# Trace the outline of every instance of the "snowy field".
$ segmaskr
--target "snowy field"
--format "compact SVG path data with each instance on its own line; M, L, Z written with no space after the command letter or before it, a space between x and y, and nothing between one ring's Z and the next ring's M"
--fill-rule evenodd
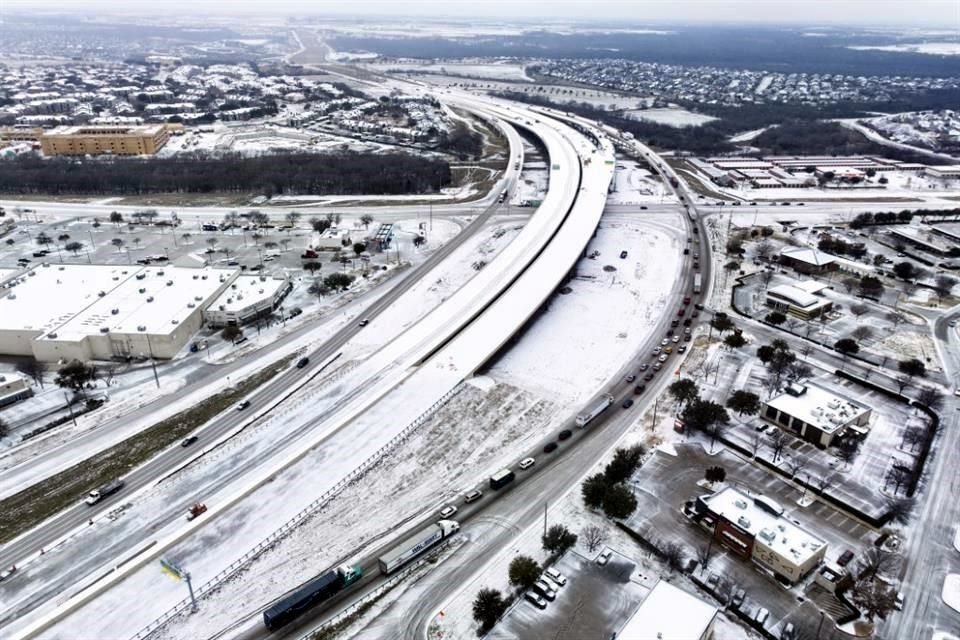
M369 70L380 73L399 71L405 72L436 73L444 75L470 77L475 78L529 82L533 80L525 73L525 66L506 62L501 63L477 64L454 62L436 64L394 63L380 63L365 65Z
M608 197L608 204L633 204L669 201L676 201L675 197L659 178L648 170L640 167L638 162L625 159L618 159L616 167L614 189Z
M710 116L696 113L680 108L650 108L652 109L624 111L624 115L639 120L646 120L674 127L686 127L703 125L718 118Z
M906 43L894 45L876 46L869 46L865 45L855 46L848 46L847 48L855 50L875 50L893 52L898 52L917 53L935 55L960 55L960 42L924 42L922 43Z
M254 155L277 151L322 152L342 151L347 149L359 152L376 152L390 147L374 143L356 141L352 138L336 136L323 132L310 131L277 125L252 122L240 125L227 125L223 123L216 123L207 130L191 129L189 133L170 137L169 142L157 153L160 158L198 151L224 153L231 152Z
M576 265L576 276L568 283L571 293L554 297L547 313L534 324L520 342L495 364L488 374L493 378L530 390L559 404L570 405L590 398L646 338L666 308L669 290L664 283L672 283L680 266L680 244L684 237L679 219L660 217L654 222L623 214L605 214L596 238L587 246L587 252L600 251L596 259L583 259ZM619 253L628 250L628 258L620 260ZM611 272L603 270L608 265L617 268Z

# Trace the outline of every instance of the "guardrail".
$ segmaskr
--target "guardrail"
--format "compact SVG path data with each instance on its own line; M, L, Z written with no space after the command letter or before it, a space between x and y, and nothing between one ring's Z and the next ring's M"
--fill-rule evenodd
M438 554L450 545L449 539L442 543L432 551L398 573L389 578L385 582L342 610L318 627L301 636L299 640L310 640L319 632L341 623L369 603L373 602L392 589L398 584L426 564L430 563Z
M338 483L312 502L239 558L212 578L198 587L195 592L197 599L214 590L254 560L274 546L344 489L376 466L394 449L404 442L440 408L454 396L461 392L464 387L462 383L457 385L422 413L393 438ZM148 637L184 611L190 611L191 599L186 597L136 633L131 640L141 640Z

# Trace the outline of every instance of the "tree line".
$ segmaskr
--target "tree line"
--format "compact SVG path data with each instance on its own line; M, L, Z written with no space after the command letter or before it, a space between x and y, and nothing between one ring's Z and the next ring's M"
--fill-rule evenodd
M0 163L0 194L89 194L134 195L164 193L257 193L269 196L284 194L404 194L436 191L451 182L450 164L440 159L420 157L404 153L368 154L343 152L326 154L282 153L250 157L234 154L222 155L192 154L166 158L86 158L44 158L34 155L25 155Z

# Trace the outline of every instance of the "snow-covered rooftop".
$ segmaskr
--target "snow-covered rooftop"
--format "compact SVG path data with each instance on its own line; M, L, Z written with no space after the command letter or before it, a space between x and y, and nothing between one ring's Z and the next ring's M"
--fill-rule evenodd
M754 536L756 540L783 558L797 565L803 565L827 543L823 540L782 516L782 507L777 503L763 496L751 496L733 487L726 487L713 495L701 499L708 505L710 510Z
M816 385L808 384L798 388L791 393L790 390L768 401L768 405L819 429L826 433L831 433L857 419L871 409Z
M100 299L100 292L110 292L139 268L111 265L50 265L46 264L29 271L24 282L14 287L6 297L0 299L0 330L45 332L67 321L81 311Z
M654 639L667 640L700 640L705 637L712 624L717 612L717 608L661 579L616 636L628 640Z
M167 266L129 269L126 277L120 276L120 281L104 296L93 290L94 302L53 330L60 340L80 339L87 335L99 333L106 327L111 333L144 333L165 335L175 330L177 325L198 307L202 308L210 298L237 273L238 269L209 268L195 269Z
M769 289L767 293L770 296L783 299L798 307L805 309L816 305L820 299L804 290L791 284L781 284Z
M786 249L781 252L781 255L797 261L804 262L812 265L819 266L829 264L835 261L833 257L811 248L795 248L791 249Z
M282 277L279 278L255 275L241 275L209 305L211 309L217 309L226 313L242 311L267 300L272 300L278 290L287 284L288 280Z

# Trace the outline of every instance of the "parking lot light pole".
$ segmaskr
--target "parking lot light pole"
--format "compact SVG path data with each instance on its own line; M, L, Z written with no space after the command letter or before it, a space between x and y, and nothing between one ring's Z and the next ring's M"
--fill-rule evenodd
M819 613L820 614L820 618L816 634L816 640L820 640L821 636L821 630L824 620L825 612L821 609Z

